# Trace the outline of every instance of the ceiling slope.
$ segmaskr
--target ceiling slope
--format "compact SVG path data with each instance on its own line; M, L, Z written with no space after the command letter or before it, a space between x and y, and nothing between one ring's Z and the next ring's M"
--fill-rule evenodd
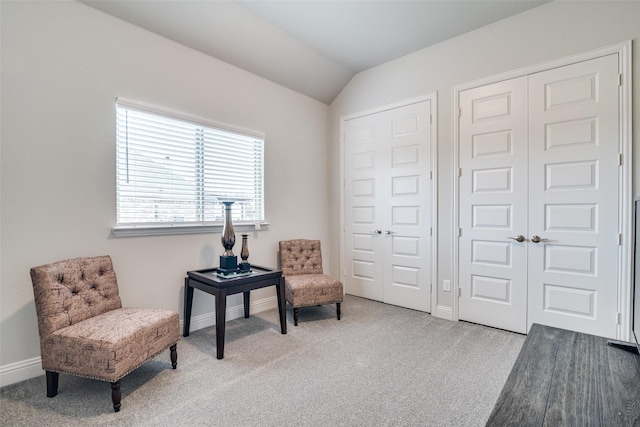
M309 0L287 1L223 0L195 1L191 0L137 1L81 0L82 3L241 68L329 105L352 77L356 73L538 6L547 1L513 0L509 1L457 0L439 1L433 0L355 1Z

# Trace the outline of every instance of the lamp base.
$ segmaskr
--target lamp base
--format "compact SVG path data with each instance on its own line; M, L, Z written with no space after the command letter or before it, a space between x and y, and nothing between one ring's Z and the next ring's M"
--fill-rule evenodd
M238 272L237 256L230 256L220 255L220 266L218 269L218 273L223 275L227 275Z

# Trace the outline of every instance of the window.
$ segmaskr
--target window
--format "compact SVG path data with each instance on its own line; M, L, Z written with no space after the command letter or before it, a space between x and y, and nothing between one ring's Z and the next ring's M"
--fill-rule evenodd
M222 224L224 217L224 207L219 200L230 198L243 199L233 205L232 216L234 223L243 221L253 223L264 221L264 154L264 137L259 135L227 129L198 120L160 112L119 100L116 105L117 125L117 227L149 226L208 225Z

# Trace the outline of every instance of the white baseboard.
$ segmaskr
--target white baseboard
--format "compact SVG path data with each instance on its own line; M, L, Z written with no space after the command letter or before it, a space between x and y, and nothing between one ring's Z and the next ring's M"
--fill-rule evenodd
M0 366L0 387L2 387L39 376L44 375L41 363L41 357L34 357L36 358L29 359L14 363L2 366Z
M2 366L0 366L0 388L9 385L40 376L44 374L41 363L41 357L34 358L21 361ZM215 312L211 312L202 315L192 316L190 327L190 332L215 325ZM277 307L277 298L274 296L251 302L250 307L250 313L256 313ZM241 304L231 307L227 307L226 319L231 320L244 317L244 306ZM180 325L182 335L183 320L181 320Z
M436 317L452 321L453 319L453 312L451 307L444 306L440 305L438 305L434 313L431 314L435 317Z
M190 332L194 331L215 325L215 311L191 317L190 328ZM256 313L277 307L277 298L274 296L255 301L250 302L250 313ZM226 321L244 317L244 306L242 304L231 307L227 307L226 317ZM181 334L184 323L183 318L180 322Z

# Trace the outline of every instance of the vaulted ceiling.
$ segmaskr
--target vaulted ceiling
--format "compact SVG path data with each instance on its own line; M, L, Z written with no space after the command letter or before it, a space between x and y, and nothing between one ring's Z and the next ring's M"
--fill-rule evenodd
M394 0L390 1L380 0L299 0L295 1L251 0L147 0L143 1L79 0L87 5L234 65L325 103L329 104L356 73L541 5L548 1L510 0L487 1L481 0Z

